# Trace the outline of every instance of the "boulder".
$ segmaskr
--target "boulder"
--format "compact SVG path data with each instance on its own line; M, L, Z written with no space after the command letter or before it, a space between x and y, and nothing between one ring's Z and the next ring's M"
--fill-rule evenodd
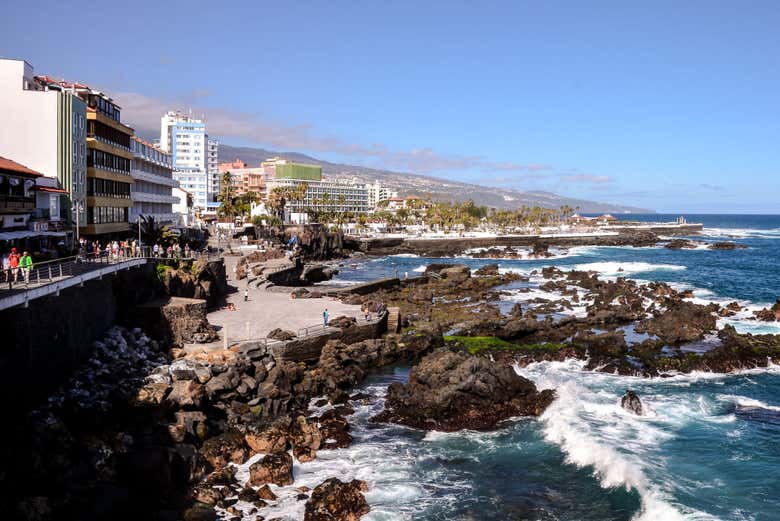
M462 350L440 349L422 359L412 370L407 384L395 383L388 388L384 411L374 418L375 421L391 422L429 430L453 431L463 429L487 429L495 427L498 422L514 416L540 415L554 399L554 390L537 391L535 384L517 374L510 366L493 362L487 358L473 356Z
M667 249L695 249L697 244L687 239L673 239L663 247Z
M200 406L201 401L204 395L203 386L192 380L181 380L175 382L171 391L165 399L168 404L176 408L192 407L196 408Z
M293 458L286 452L266 455L263 459L251 465L249 469L250 473L249 484L253 486L262 486L271 483L281 486L289 485L293 483Z
M230 431L208 439L203 444L200 450L201 455L205 458L214 469L221 469L225 467L230 463L241 464L249 458L249 449L241 434L233 431Z
M206 383L211 377L211 372L208 367L200 363L190 359L179 359L170 364L169 370L171 377L174 381L183 380L196 380L202 384Z
M714 250L727 250L746 249L747 246L729 241L725 241L721 242L712 243L707 249Z
M640 416L644 415L643 414L643 407L640 399L638 395L632 390L628 390L622 398L621 401L621 407L626 410Z
M716 303L705 306L684 301L667 301L667 307L665 311L657 313L651 318L643 320L636 326L635 330L640 333L647 333L655 335L665 342L672 344L679 344L702 339L706 334L715 330L717 320L714 314L720 309Z
M359 480L354 480L345 483L336 478L330 478L315 488L305 506L304 521L356 521L369 512L370 508L363 494L367 489L366 483Z
M475 271L475 275L480 276L491 276L499 274L499 268L498 264L489 264L480 268Z
M276 328L267 334L266 338L271 339L283 341L288 341L296 338L297 335L293 332L288 330L284 330L280 328Z

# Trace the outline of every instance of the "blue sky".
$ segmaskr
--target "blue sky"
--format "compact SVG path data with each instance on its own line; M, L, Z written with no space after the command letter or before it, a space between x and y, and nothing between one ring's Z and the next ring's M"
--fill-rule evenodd
M0 56L27 59L37 72L86 82L114 96L123 107L123 119L148 136L157 128L162 110L180 108L204 116L211 133L227 143L306 152L320 158L420 173L502 187L549 190L566 195L668 211L743 212L780 213L780 37L780 3L756 0L749 2L596 2L227 2L108 2L86 5L61 2L15 2L4 6L0 23Z

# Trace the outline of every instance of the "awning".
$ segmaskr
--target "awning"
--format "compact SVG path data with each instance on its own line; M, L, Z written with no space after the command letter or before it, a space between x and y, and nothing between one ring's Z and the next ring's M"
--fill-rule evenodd
M64 237L68 234L66 232L42 231L22 230L18 231L0 232L0 241L7 241L32 237L45 236Z

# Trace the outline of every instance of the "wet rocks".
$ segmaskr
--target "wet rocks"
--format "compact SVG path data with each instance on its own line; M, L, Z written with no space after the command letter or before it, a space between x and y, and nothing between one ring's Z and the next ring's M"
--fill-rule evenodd
M388 389L385 410L376 417L375 421L398 423L428 430L454 431L466 428L473 429L486 429L494 427L499 422L513 416L540 415L555 397L552 390L538 391L532 382L520 376L509 366L492 362L486 358L473 356L461 350L440 349L422 359L419 364L412 369L408 384L393 383Z
M687 239L675 239L672 240L664 246L667 249L696 249L697 245L694 242Z
M717 250L726 251L740 249L746 249L747 246L729 241L724 241L722 242L716 242L709 245L707 249L713 250Z
M780 299L770 308L765 308L759 311L756 311L752 314L759 320L768 322L775 321L780 321Z
M263 459L251 465L249 469L250 473L249 482L252 486L261 486L272 483L278 486L285 486L293 483L293 476L292 472L293 464L293 458L286 452L274 454L269 454L263 457Z
M622 398L621 401L621 407L626 410L640 416L644 415L643 414L643 407L640 399L638 395L632 390L628 390Z
M345 483L337 478L330 478L316 487L312 492L310 497L305 506L304 521L356 521L369 512L370 508L363 494L368 488L365 482L358 480L354 480Z
M475 271L475 275L480 276L484 276L499 275L499 268L498 264L489 264L480 268Z
M705 306L683 301L670 301L665 311L658 312L651 318L641 321L636 327L636 332L653 334L669 344L678 344L702 339L704 335L715 330L717 320L715 315L720 307L716 304L712 304Z

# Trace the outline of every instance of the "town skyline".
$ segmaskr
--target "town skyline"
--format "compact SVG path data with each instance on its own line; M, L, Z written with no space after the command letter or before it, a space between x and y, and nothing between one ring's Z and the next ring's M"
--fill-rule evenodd
M95 34L109 36L111 18L127 15L134 22L126 32L110 34L120 46L133 50L112 62L109 49L87 48L76 40L64 39L58 47L19 38L23 19L32 19L50 34L60 34L56 21L76 20L59 5L43 3L8 9L0 41L3 57L28 60L41 73L84 82L112 94L139 135L151 137L162 113L178 109L206 119L211 134L225 144L303 153L328 161L439 177L500 188L551 191L565 196L650 208L660 212L777 213L772 194L778 192L775 122L779 111L774 97L780 78L761 58L772 51L771 29L779 16L768 2L740 11L718 3L666 12L660 3L652 9L600 2L587 9L558 6L539 8L496 5L480 10L429 5L412 12L407 4L372 12L306 5L296 14L274 6L230 8L206 15L195 9L179 13L179 24L214 36L198 57L180 50L177 38L164 29L176 6L153 7L140 1L134 14L110 5L95 14ZM287 40L285 31L295 19L295 30L307 37ZM421 45L426 24L430 29L431 46ZM653 31L658 37L643 43L641 36ZM318 22L327 14L327 26Z

